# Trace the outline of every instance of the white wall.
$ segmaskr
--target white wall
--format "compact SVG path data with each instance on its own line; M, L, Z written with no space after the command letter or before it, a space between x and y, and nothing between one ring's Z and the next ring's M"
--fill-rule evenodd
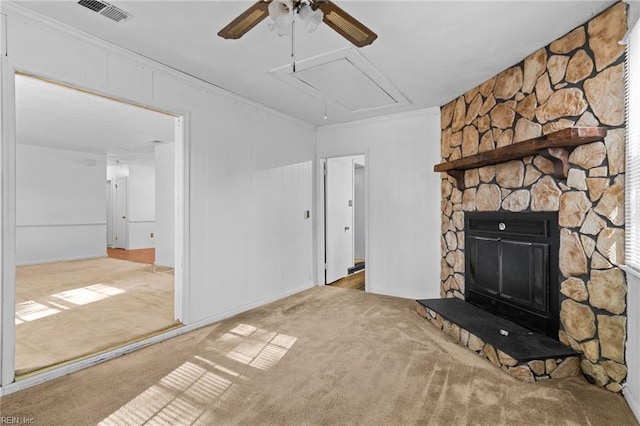
M175 228L174 224L175 218L175 169L174 165L175 161L175 143L168 143L155 146L155 153L156 190L155 235L155 264L170 267L174 267L175 234L174 236Z
M440 198L440 176L432 171L434 165L440 161L440 130L439 107L408 115L319 128L317 134L318 156L323 157L368 152L366 167L368 178L367 184L368 200L367 283L370 292L410 298L438 298L440 283L440 203L433 201Z
M16 264L28 264L106 256L106 199L105 194L106 160L105 156L78 152L17 144L16 150Z
M630 273L626 273L628 286L627 301L627 330L626 357L628 372L624 394L636 417L640 417L640 278Z
M204 321L225 316L292 293L313 285L312 221L304 217L304 210L312 210L313 161L315 152L315 129L294 119L242 100L234 95L102 42L59 25L51 28L45 21L30 25L31 17L19 17L17 12L7 11L7 60L17 69L163 110L186 115L190 138L190 187L188 191L190 198L189 262L190 276L189 289L185 294L188 322ZM104 176L100 185L104 191Z

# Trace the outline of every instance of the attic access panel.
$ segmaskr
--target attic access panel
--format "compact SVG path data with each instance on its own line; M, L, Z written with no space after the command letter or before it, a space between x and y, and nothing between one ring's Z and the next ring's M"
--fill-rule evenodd
M308 59L296 63L296 73L289 65L270 71L272 75L306 94L334 107L356 113L410 104L409 100L385 77L356 50L351 47Z

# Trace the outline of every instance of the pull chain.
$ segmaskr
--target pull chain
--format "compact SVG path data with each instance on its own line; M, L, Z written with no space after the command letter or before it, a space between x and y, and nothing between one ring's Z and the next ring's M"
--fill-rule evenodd
M291 25L291 50L292 68L294 74L296 71L295 47L295 13Z

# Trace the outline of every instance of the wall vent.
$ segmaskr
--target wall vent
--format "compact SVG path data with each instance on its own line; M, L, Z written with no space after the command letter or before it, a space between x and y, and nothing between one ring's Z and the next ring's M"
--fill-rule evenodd
M117 22L125 21L129 19L132 15L129 14L121 9L110 4L106 2L97 0L79 0L78 4L85 7L110 19Z

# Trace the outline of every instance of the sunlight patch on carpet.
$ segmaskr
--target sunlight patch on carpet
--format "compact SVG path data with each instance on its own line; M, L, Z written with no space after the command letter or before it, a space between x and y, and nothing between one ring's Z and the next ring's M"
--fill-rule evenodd
M117 295L125 293L125 290L110 286L101 283L53 294L51 297L58 300L76 305L84 305L102 300ZM70 308L52 300L48 301L44 304L30 300L16 304L15 324L17 325L43 318L60 312Z
M60 310L47 306L31 300L16 304L16 325L53 315L60 312Z
M206 352L216 352L216 357L237 362L257 369L265 371L276 365L296 342L297 338L244 324L240 324L206 345L204 351L183 364L164 377L157 383L127 403L100 423L101 426L117 426L127 424L154 424L163 425L186 424L208 424L210 415L239 389L239 385L250 379L230 368L217 364L212 356L207 356Z
M102 300L115 295L125 293L124 290L103 284L96 284L62 292L52 295L52 297L57 298L76 305L83 305Z
M284 356L297 340L297 338L279 333L261 329L245 324L239 324L234 329L217 339L225 346L232 342L237 344L232 349L227 352L226 357L243 364L248 365L261 370L268 370L277 364ZM212 347L216 347L217 340Z
M100 423L101 426L118 426L126 424L156 424L160 425L193 424L208 410L212 409L212 404L233 386L233 381L228 379L192 362L186 362L163 378L155 385L151 387L123 406ZM228 370L238 377L237 373Z

